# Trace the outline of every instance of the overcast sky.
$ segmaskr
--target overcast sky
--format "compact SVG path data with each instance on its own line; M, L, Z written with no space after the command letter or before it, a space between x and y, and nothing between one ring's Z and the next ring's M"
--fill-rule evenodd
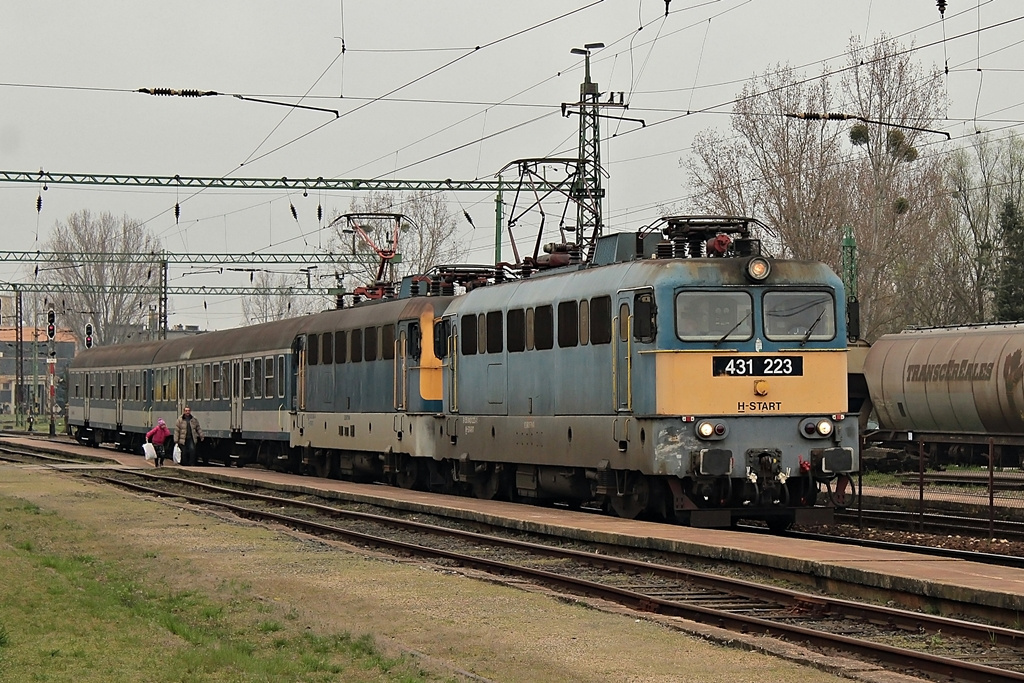
M600 41L608 47L593 51L591 73L603 92L624 91L630 115L648 124L602 122L603 133L618 133L604 144L607 230L634 230L656 218L660 206L687 201L687 177L679 165L697 131L712 127L728 130L731 102L747 79L776 64L789 64L808 75L842 66L851 35L872 41L884 33L919 47L914 57L924 67L948 65L949 119L941 124L954 146L968 144L975 127L999 131L1019 126L1024 116L1024 4L1017 0L949 1L942 22L934 0L671 0L668 17L664 0L516 0L341 0L288 3L245 0L155 2L94 0L87 3L3 2L0 50L0 170L157 176L446 179L491 178L513 159L575 155L579 119L561 117L560 104L577 101L584 63L569 49ZM316 219L318 202L327 213L348 211L352 193L206 191L56 185L43 192L43 211L36 213L36 184L0 183L0 222L6 251L42 249L55 222L82 208L142 220L170 252L316 252L329 238ZM486 193L448 194L453 212L469 211L477 228L459 223L473 262L493 261L494 196ZM170 322L218 330L242 324L239 300L172 296ZM342 116L220 97L155 97L134 91L154 87L213 91L338 110ZM171 285L244 286L248 277L191 273L178 269L171 272ZM31 282L31 267L0 264L0 281Z

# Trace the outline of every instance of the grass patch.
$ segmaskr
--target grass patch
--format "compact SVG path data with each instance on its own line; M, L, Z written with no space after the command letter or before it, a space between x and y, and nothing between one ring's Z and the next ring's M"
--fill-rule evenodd
M0 603L5 604L0 623L0 681L74 681L81 683L118 680L174 681L331 681L342 680L415 682L440 680L406 657L387 657L369 635L315 634L291 610L273 614L252 592L249 583L226 581L210 595L196 591L176 591L154 578L158 561L151 553L106 557L80 551L88 541L88 533L55 515L41 513L38 507L0 497L5 522L0 531Z

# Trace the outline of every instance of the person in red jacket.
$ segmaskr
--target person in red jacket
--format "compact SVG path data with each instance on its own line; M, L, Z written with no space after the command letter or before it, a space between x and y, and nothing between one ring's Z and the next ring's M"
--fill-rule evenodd
M156 426L146 434L146 440L154 445L156 452L156 467L162 466L164 458L167 457L166 449L173 444L172 436L164 420L161 417L157 422Z

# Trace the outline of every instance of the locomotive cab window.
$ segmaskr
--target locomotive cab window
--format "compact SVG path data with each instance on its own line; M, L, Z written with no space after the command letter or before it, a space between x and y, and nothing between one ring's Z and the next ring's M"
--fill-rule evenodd
M422 332L419 323L411 322L408 327L407 352L408 356L417 361L421 360L422 352Z
M834 301L830 292L820 291L768 291L764 296L765 335L769 339L777 341L787 341L830 340L836 337L836 318Z
M635 294L633 310L633 336L640 343L650 343L654 341L657 329L656 322L657 310L654 293L648 290Z
M447 319L442 319L435 322L434 327L434 355L439 359L445 359L448 355L448 341L451 334L451 322Z
M681 340L723 342L727 340L743 340L750 339L753 333L752 301L749 293L741 291L732 292L716 291L684 291L677 294L675 304L676 334Z

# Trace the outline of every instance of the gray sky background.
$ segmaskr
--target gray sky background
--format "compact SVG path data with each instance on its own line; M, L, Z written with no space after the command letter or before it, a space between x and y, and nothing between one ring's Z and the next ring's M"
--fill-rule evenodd
M1024 115L1024 6L1019 0L949 0L943 23L933 0L672 0L667 18L663 0L520 0L502 3L482 0L341 0L288 3L247 0L152 2L25 3L8 0L0 4L0 169L8 171L173 176L445 179L490 178L509 162L520 158L575 155L579 119L561 117L560 103L577 101L584 63L569 49L603 41L592 57L592 76L604 91L625 91L630 116L645 119L646 127L602 120L603 133L618 133L602 145L608 230L634 230L656 218L659 206L687 201L687 177L679 166L696 132L711 127L728 130L731 102L747 79L773 65L786 62L809 76L842 67L851 35L871 41L884 33L919 47L915 59L925 67L947 65L949 147L968 145L976 127L997 131L1019 127ZM315 217L318 201L327 212L347 212L353 195L292 192L153 190L56 185L43 192L43 212L36 212L37 185L0 183L0 222L6 251L41 249L55 222L82 208L128 215L145 223L170 252L316 252L329 238ZM494 196L484 193L448 194L454 212L469 211L477 227L459 223L473 262L493 261ZM170 322L220 330L242 323L240 301L226 298L172 297ZM340 110L342 117L221 97L186 99L138 94L142 87L190 88L296 103ZM225 286L248 284L248 276L188 273L183 269L171 272L171 284ZM31 267L0 264L0 281L30 282ZM172 214L175 202L182 204L178 223Z

